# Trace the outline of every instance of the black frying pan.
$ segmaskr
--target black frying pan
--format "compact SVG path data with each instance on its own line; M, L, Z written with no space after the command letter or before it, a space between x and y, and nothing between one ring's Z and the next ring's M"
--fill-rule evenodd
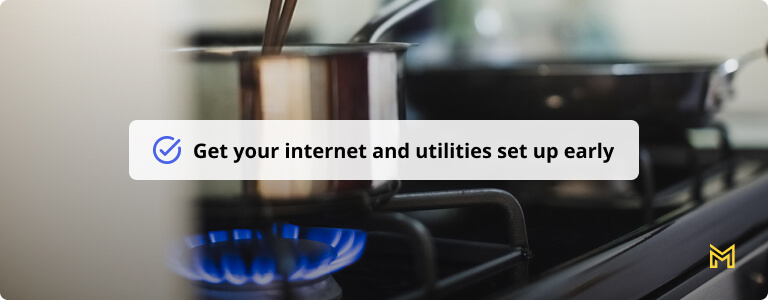
M731 97L731 81L736 71L746 62L765 55L763 50L751 52L740 59L732 59L725 61L651 61L613 60L599 61L519 63L502 67L459 66L409 71L407 75L409 102L425 119L519 119L523 120L554 119L634 119L641 125L641 140L663 139L671 130L703 126L709 123L723 101Z

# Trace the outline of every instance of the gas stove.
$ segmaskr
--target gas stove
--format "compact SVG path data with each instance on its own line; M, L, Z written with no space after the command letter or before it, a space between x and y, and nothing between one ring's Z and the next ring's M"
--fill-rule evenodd
M174 270L191 280L202 299L416 299L519 298L526 299L679 298L687 295L699 298L727 295L739 298L762 298L768 291L765 279L768 256L768 212L768 149L733 150L724 124L701 128L717 135L715 146L702 149L684 137L642 144L639 179L625 182L553 181L488 182L484 181L395 181L372 193L343 195L318 199L264 203L243 197L200 199L197 220L202 235L190 236L174 255L176 264ZM710 245L720 250L735 244L736 269L710 268Z

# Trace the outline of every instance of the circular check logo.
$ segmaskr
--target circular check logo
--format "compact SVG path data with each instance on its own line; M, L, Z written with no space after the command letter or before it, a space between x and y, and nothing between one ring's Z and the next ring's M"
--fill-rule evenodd
M181 146L177 147L181 139L176 139L170 136L163 136L157 140L154 144L153 151L154 156L158 162L165 164L171 164L178 160L180 156L181 152ZM158 145L165 140L175 141L170 147L165 150L162 148L158 149ZM174 150L174 148L178 148L177 153L173 159L167 160L168 154ZM169 144L168 142L163 144Z

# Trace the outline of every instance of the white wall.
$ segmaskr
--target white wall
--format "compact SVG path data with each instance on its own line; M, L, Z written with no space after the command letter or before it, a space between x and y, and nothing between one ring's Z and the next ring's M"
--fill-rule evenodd
M188 299L180 279L165 268L163 255L167 243L185 229L188 189L186 184L170 182L138 182L130 179L127 166L128 126L133 119L167 119L186 118L190 111L182 82L168 49L174 49L176 39L165 25L167 1L141 0L78 0L74 1L42 0L7 0L0 7L0 294L7 299Z
M651 0L600 1L607 4L607 11L619 35L621 48L625 52L638 55L669 55L673 56L698 55L721 57L734 57L756 48L764 48L768 42L768 4L759 0ZM731 113L768 113L768 65L765 58L747 66L737 77L736 84L738 94L735 102L727 103L725 111Z
M310 32L314 41L325 43L345 42L371 17L381 1L375 0L303 0L298 2L291 27L293 29L304 29ZM191 33L201 29L222 31L229 30L241 31L246 30L263 30L266 20L270 0L187 0L177 11L177 21L180 29Z

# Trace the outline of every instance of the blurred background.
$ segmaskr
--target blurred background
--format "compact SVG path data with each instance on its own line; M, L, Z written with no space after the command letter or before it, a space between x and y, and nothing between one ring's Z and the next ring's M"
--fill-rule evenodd
M598 0L558 1L483 0L478 1L444 0L421 23L419 28L433 30L425 33L402 36L398 41L421 43L410 52L409 66L423 62L422 57L432 61L446 58L449 52L468 51L487 60L509 60L542 57L590 57L611 56L688 58L692 57L725 58L741 55L750 50L763 47L768 37L768 5L760 0L726 1L709 0L703 1L686 0L666 1L602 1ZM234 0L223 3L212 0L200 0L189 2L174 27L181 33L200 43L200 37L218 36L220 41L238 42L230 37L255 35L263 29L268 1ZM302 42L345 43L375 11L381 5L381 1L328 0L303 2L298 7L291 29L294 39ZM761 80L768 72L764 61L747 67L738 82L739 100L726 107L731 112L768 111L768 106L758 100L766 91L761 89Z
M203 191L229 188L225 182L201 188L198 183L133 181L127 174L128 123L138 119L233 119L236 113L235 74L219 64L191 60L171 51L176 48L199 45L246 44L260 41L268 0L128 0L94 1L7 0L0 5L0 184L0 294L7 299L187 299L184 281L166 269L162 260L167 243L188 231L188 202ZM408 55L411 67L449 61L457 55L470 55L478 60L497 62L544 57L732 57L763 46L768 40L768 6L760 0L542 1L440 0L427 21L412 24L411 30L399 30L390 38L422 44ZM338 0L300 0L288 42L344 42L382 5L382 1ZM764 59L745 68L736 81L737 98L720 114L733 125L748 128L733 136L735 144L768 142L763 126L768 109L768 67Z

